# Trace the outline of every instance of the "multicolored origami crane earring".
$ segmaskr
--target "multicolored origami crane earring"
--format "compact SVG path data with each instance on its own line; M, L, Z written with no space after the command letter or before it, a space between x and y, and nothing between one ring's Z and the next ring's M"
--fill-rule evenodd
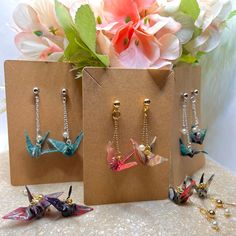
M48 140L51 145L59 152L60 152L66 156L66 157L70 157L74 155L80 144L82 140L83 136L83 132L81 131L79 135L78 135L73 144L70 138L69 129L68 119L67 104L67 100L68 94L67 89L63 88L61 92L63 105L64 115L64 128L63 137L65 141L64 142L49 138Z
M119 140L119 120L121 115L120 108L120 101L115 101L113 104L112 117L114 125L114 129L113 142L109 141L108 145L107 146L107 161L109 165L109 167L114 171L118 171L116 172L122 171L126 169L128 169L137 165L137 162L131 162L127 163L128 160L133 156L134 152L134 151L131 152L123 157L120 151Z
M45 196L41 194L37 195L35 195L31 194L31 193L27 186L26 187L29 203L31 204L27 207L20 207L15 210L4 216L3 215L3 219L9 219L21 221L29 221L34 219L38 219L43 217L51 204L47 201L47 197L56 199L64 193L62 192L61 192L45 195Z
M55 152L55 150L42 150L42 148L49 134L49 132L45 132L47 133L43 136L41 135L40 126L40 112L39 108L40 104L40 95L39 97L40 91L38 87L34 87L36 88L33 88L33 92L35 101L35 108L36 126L36 143L37 144L33 145L29 137L29 135L27 131L25 131L26 147L28 152L31 157L36 158L37 158L44 154L48 153Z
M195 150L192 148L192 144L190 136L188 124L187 107L188 100L189 96L188 93L182 93L181 96L183 101L182 104L182 113L183 111L182 120L183 118L182 123L181 138L179 139L180 151L182 156L188 156L192 158L193 156L202 152L208 154L204 151Z
M131 141L133 145L136 156L141 162L143 164L149 166L153 166L158 165L166 161L168 161L169 160L165 158L160 156L153 153L153 148L155 144L157 138L156 136L154 137L152 142L150 144L149 141L149 137L148 120L149 112L151 101L150 99L145 99L143 105L143 112L144 116L143 121L142 142L140 145L135 141L132 138Z
M73 201L70 197L72 192L72 186L70 186L67 199L64 201L59 200L58 198L54 198L49 196L46 196L46 200L56 208L61 213L63 217L78 216L82 215L93 210L93 208L81 205L76 205L78 204L73 203Z
M178 187L175 190L173 187L169 187L168 195L169 199L175 203L175 204L180 205L185 204L189 199L192 196L194 188L196 184L196 183L191 177L187 176L184 180L182 184Z
M193 91L192 90L190 99L192 104L192 109L193 125L192 125L190 134L191 140L193 143L202 144L204 140L207 130L208 129L201 129L199 126L199 120L197 114L196 102L197 102L196 98L199 94L199 91L197 89Z
M208 190L212 181L214 177L214 174L212 174L210 178L205 182L204 181L204 173L203 173L200 179L199 184L196 184L195 189L198 195L198 197L204 199L208 197Z

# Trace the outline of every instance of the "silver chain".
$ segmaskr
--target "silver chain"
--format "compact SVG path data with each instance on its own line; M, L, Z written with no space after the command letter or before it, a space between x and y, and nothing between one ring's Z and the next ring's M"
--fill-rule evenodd
M64 116L64 133L67 133L66 141L69 142L70 142L69 131L68 117L67 106L67 100L66 96L63 96L63 109L64 113L63 118Z
M38 94L36 95L35 96L35 106L36 122L36 137L40 136L40 113L39 109L40 99Z
M199 125L199 121L197 115L196 101L196 97L193 95L191 96L192 108L192 112L194 121L194 125L198 127Z
M189 132L188 122L187 111L187 101L188 100L184 99L183 104L183 115L182 128L185 129L186 133L187 141L188 143L187 144L188 148L191 148L191 143L192 145Z

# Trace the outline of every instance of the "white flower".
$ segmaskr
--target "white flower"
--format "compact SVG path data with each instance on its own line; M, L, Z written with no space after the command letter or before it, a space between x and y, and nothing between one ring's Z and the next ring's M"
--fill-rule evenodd
M158 3L160 13L166 13L168 14L172 13L177 12L180 6L181 0L157 0L157 5Z
M228 16L230 11L231 11L232 5L230 0L198 0L199 5L200 9L200 13L198 18L195 23L195 26L201 29L202 31L201 35L200 35L194 39L186 45L186 49L193 54L195 54L198 52L209 52L215 49L220 43L222 26Z

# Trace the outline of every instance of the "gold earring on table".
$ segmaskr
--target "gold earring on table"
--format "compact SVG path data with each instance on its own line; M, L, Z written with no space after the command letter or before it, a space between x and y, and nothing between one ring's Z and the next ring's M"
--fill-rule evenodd
M210 199L215 206L215 210L219 209L223 209L224 211L224 216L227 218L231 217L232 214L231 213L230 209L226 207L227 205L230 206L234 206L235 208L236 204L232 203L228 203L224 202L220 199L219 199L212 197Z
M217 230L215 231L219 231L220 230L218 221L216 219L216 214L215 210L209 209L211 210L204 209L206 208L200 207L198 205L198 210L199 208L200 212L211 224L212 229Z
M153 139L151 143L149 143L149 117L151 100L147 98L147 99L144 100L143 105L143 123L142 138L140 146L135 140L131 139L131 141L133 145L136 157L140 160L142 164L149 166L153 166L158 165L166 161L168 161L169 160L165 158L160 156L153 153L153 149L157 139L156 135Z

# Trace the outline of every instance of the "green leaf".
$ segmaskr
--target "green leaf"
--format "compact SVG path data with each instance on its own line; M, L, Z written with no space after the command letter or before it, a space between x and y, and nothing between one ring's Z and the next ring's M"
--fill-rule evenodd
M196 21L200 13L200 9L198 4L196 0L181 0L180 8L180 12L181 11L186 14L190 16Z
M229 14L228 19L229 20L236 16L236 10L234 10Z
M109 58L105 55L100 55L96 53L96 27L95 18L93 13L89 6L90 5L82 5L79 9L76 15L76 22L74 23L72 19L68 9L62 4L55 0L55 4L56 14L60 24L62 26L68 41L68 46L64 51L64 55L62 59L63 61L73 63L80 72L86 66L99 66L97 67L109 66Z
M64 5L56 0L55 1L55 9L57 18L59 21L59 23L62 27L65 33L68 40L73 40L77 33L76 29L74 25L74 23L68 10Z
M197 28L199 27L194 27L194 31L193 38L195 38L201 35L202 33L202 29Z
M198 62L198 59L190 54L184 54L179 58L178 62L186 63L189 64L193 64Z
M94 52L96 51L96 24L94 15L89 5L82 5L78 10L75 17L75 24L79 33L81 39L93 53Z

